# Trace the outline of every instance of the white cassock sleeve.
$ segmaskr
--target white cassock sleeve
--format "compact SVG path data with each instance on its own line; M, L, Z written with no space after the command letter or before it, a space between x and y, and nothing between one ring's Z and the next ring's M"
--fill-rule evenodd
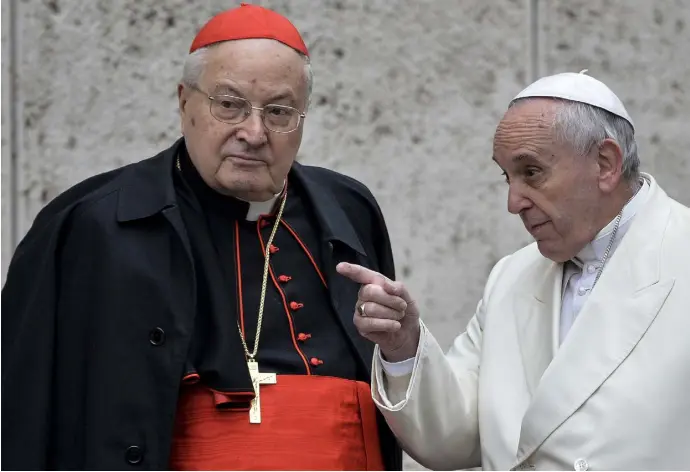
M386 363L386 371L378 345L373 358L371 390L374 401L403 448L412 458L427 468L438 470L455 470L481 466L481 458L478 422L478 385L481 350L486 301L492 285L506 257L494 267L487 283L483 297L465 331L456 338L448 353L444 354L438 343L426 326L420 321L420 337L416 357L397 363Z
M384 372L387 376L399 377L411 374L413 370L414 366L415 358L405 359L407 360L392 363L387 361L381 356L380 357L381 365Z

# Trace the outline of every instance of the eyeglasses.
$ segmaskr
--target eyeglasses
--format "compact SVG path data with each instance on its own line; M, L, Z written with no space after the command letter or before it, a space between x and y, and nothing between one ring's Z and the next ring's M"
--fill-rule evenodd
M260 112L262 121L265 127L269 130L278 133L290 133L298 128L302 119L307 115L290 106L270 104L263 107L254 107L249 100L245 98L222 94L216 95L210 95L200 89L196 86L192 86L193 89L207 96L209 100L210 110L210 114L216 119L221 122L229 124L237 124L246 120L251 114L253 109Z

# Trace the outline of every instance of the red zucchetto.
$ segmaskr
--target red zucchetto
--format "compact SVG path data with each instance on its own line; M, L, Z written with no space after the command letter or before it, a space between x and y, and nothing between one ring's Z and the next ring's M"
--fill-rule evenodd
M240 7L221 12L209 20L199 31L190 48L190 53L200 48L223 41L258 38L274 39L308 56L308 50L298 30L287 18L269 9L256 5L242 3Z

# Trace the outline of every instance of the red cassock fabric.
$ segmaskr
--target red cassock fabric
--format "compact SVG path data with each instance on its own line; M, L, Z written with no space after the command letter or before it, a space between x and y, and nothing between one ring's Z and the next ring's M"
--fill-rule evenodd
M277 384L261 386L261 424L250 424L248 410L217 409L214 393L199 384L183 386L179 401L172 447L170 469L178 470L384 470L378 435L375 406L371 398L370 387L366 383L329 377L297 375L277 375Z

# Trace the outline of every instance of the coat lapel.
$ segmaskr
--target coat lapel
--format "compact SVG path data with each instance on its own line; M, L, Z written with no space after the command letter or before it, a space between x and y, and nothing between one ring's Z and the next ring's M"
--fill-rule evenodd
M561 286L563 274L562 265L543 259L533 270L533 277L537 277L538 282L534 291L530 292L519 292L514 301L514 308L516 327L526 380L530 395L534 395L541 378L544 372L552 360L554 354L552 340L554 312L560 313L561 305Z
M546 368L523 420L518 450L518 465L527 458L596 391L626 358L640 341L654 320L673 287L674 279L660 280L660 250L670 210L666 194L652 181L650 200L636 217L628 232L606 266L599 281L550 365Z

